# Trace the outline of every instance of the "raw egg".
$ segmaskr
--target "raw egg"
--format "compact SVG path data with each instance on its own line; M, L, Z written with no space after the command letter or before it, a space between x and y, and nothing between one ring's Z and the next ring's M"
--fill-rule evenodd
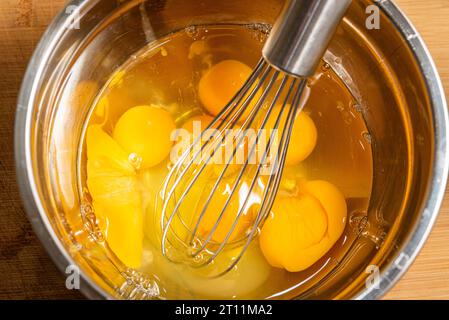
M308 114L303 111L297 114L294 121L292 132L285 162L288 165L295 165L306 159L313 151L317 142L317 130L315 124ZM276 106L273 111L264 127L270 130L275 128L275 125L282 106ZM285 122L290 106L286 105L277 128L278 130L277 143L280 143ZM274 146L274 150L277 150L278 146ZM267 135L271 135L270 131Z
M271 212L262 229L260 236L260 247L266 259L273 267L286 269L287 271L294 272L305 270L319 260L336 242L343 232L346 222L347 210L345 198L337 188L328 182L316 180L318 181L300 182L298 194L289 196L281 195L277 197Z
M152 105L153 106L136 106L126 111L120 118L115 126L113 133L113 137L129 155L133 155L141 162L136 166L143 169L155 166L160 163L169 155L173 142L170 137L176 128L176 126L169 112L160 107Z
M261 181L253 187L253 191L249 191L251 184L244 180L239 181L232 195L232 190L234 186L234 178L220 182L209 203L206 209L200 225L199 232L204 237L212 233L211 239L216 242L221 243L227 239L229 231L233 230L230 234L227 242L231 242L243 238L248 230L254 222L254 208L261 203L260 192L261 186ZM212 190L212 184L208 184L202 194L200 202L199 200L198 213L200 211L207 200ZM228 204L224 211L220 221L218 222L220 215L227 202ZM215 227L215 231L212 232Z
M229 163L228 168L225 173L227 175L236 171L240 166L245 163L248 151L248 144L246 139L242 139L237 147L237 144L244 133L238 131L242 128L238 125L234 125L234 127L229 129L224 130L222 134L225 139L219 142L221 144L210 144L203 150L204 160L207 160L208 165L212 166L215 173L219 175L226 165ZM184 147L179 148L186 151L186 147L192 143L194 143L196 138L211 124L214 119L213 117L206 115L198 115L200 116L195 116L186 121L182 128L188 131L190 135L188 137L184 137L187 143L183 143ZM218 138L218 130L215 126L206 130L210 131L204 134L202 138L203 143L209 139L210 135L215 134ZM212 155L213 152L213 156L209 159L206 154ZM214 141L218 141L218 139L214 139ZM234 149L236 150L234 154Z
M215 116L219 114L224 107L228 104L242 87L253 71L248 65L236 60L226 60L214 65L204 74L199 83L198 93L200 100L208 112ZM259 90L252 99L252 100L240 119L245 120L248 116L262 94Z
M212 122L214 118L208 115L199 115L193 117L186 121L182 127L188 131L193 134L193 138L195 138L212 123Z
M141 196L138 188L135 170L129 162L127 153L98 125L90 125L87 131L87 153L88 157L87 168L88 179L87 184L93 201L93 205L96 216L100 222L99 226L106 238L108 245L120 260L128 266L136 268L140 266L142 255L143 225L142 226L143 214Z

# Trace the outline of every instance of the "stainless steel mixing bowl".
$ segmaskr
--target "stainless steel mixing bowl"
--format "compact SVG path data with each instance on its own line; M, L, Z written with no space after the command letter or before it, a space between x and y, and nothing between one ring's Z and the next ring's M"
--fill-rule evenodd
M23 201L34 228L50 255L61 270L72 264L81 268L81 291L90 298L143 298L152 287L151 281L109 259L88 231L92 227L88 208L82 206L82 193L79 189L77 163L82 127L97 89L103 85L114 70L147 44L170 33L195 25L272 23L280 9L283 0L222 0L148 0L87 0L73 2L55 19L42 39L30 63L24 79L18 103L15 133L17 174ZM287 298L371 299L381 297L401 276L419 252L437 216L446 185L449 161L447 144L448 132L448 116L444 93L434 64L421 38L400 10L390 1L354 0L325 57L352 92L366 121L373 150L374 175L373 190L368 212L352 218L358 237L347 254L336 264L332 271L315 283L300 287ZM365 25L372 4L380 9L380 29L369 30ZM369 285L376 267L380 272L379 286Z

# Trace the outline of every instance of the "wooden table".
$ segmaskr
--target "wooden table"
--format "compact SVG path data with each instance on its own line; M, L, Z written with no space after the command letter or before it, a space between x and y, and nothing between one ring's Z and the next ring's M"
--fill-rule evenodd
M33 232L21 205L15 179L13 153L13 125L17 94L25 67L39 38L52 18L64 4L64 0L0 0L0 7L0 173L0 299L12 299L83 298L79 292L67 290L64 285L65 279L56 268L40 244ZM449 299L449 191L437 222L428 241L413 265L399 283L386 295L386 299ZM449 0L396 0L410 18L425 39L435 60L446 90L449 94Z

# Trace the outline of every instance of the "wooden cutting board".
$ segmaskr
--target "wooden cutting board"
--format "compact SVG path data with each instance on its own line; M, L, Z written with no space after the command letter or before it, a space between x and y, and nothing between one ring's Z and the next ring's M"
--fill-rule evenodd
M65 281L35 237L21 205L15 179L13 155L13 125L17 94L26 65L38 40L48 24L66 2L62 0L0 0L0 192L0 299L63 298L83 298L79 292L67 290L64 285ZM386 295L386 299L449 299L449 192L446 192L446 199L437 222L428 241L415 262L400 282ZM449 0L396 0L416 26L427 43L442 77L446 92L449 91Z

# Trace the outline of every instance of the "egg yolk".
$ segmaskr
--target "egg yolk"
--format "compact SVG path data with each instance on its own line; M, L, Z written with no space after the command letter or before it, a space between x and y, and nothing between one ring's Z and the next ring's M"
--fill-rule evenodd
M219 114L224 107L228 104L242 87L253 71L248 65L236 60L226 60L212 66L203 76L200 81L198 91L200 100L208 112L215 116ZM239 120L244 121L248 116L260 97L261 94L260 89L253 97L251 102Z
M242 179L237 186L236 190L232 196L224 213L211 238L214 242L222 243L226 238L229 232L233 229L227 243L242 239L245 235L250 226L254 224L254 208L260 204L261 184L254 185L253 191L249 193L250 183ZM234 183L233 179L228 179L232 181L225 180L221 182L210 200L200 224L199 232L203 238L211 232L217 222L222 210L231 194ZM212 189L212 185L205 187L200 200L197 211L201 211ZM239 211L242 212L234 227L234 222L236 221ZM245 205L245 200L248 195L248 200Z
M109 247L124 264L130 267L137 268L141 266L143 233L143 214L141 198L138 187L136 173L133 167L128 160L128 154L98 125L90 125L87 131L87 185L91 196L96 217L100 221L99 226L106 238Z
M317 130L312 118L304 112L299 112L296 116L293 126L289 145L285 162L288 165L295 165L306 159L313 151L317 142ZM281 106L276 106L269 118L264 128L270 129L274 129L280 110ZM278 126L278 130L277 143L279 143L282 137L282 133L286 119L290 106L286 105ZM272 150L277 150L277 146L274 144ZM268 137L272 133L268 132ZM267 146L264 145L261 147L265 148Z
M345 199L341 192L333 185L328 182L319 180L300 183L298 195L292 196L278 196L275 202L271 213L267 219L261 231L259 241L262 252L271 266L278 268L283 268L291 272L297 272L307 269L322 257L336 242L342 234L346 224L347 210Z
M213 150L217 148L214 153L211 159L208 160L208 164L212 167L213 171L219 176L227 163L230 163L224 175L228 175L237 171L246 160L248 149L248 141L243 138L233 156L233 153L236 148L238 137L237 135L240 128L237 124L232 128L230 132L224 131L223 135L227 138L221 142L220 146L210 144L210 149L203 149L205 153L208 150L211 154ZM195 141L196 138L211 124L214 119L213 117L206 115L201 115L193 117L186 121L182 128L188 131L191 135L188 139L186 147ZM208 133L203 136L203 142L207 141L208 137ZM212 127L207 130L217 130ZM209 158L204 155L204 159Z
M171 139L172 134L176 128L175 124L169 112L157 106L136 106L126 111L119 119L115 126L113 133L113 137L124 150L130 155L134 154L141 162L138 167L142 169L152 167L162 162L169 154L173 143Z
M197 138L198 135L211 124L214 118L210 116L206 115L198 115L200 116L195 116L186 121L182 127L188 131L193 134L193 138ZM200 132L196 132L195 128L197 125L200 130L198 131Z

